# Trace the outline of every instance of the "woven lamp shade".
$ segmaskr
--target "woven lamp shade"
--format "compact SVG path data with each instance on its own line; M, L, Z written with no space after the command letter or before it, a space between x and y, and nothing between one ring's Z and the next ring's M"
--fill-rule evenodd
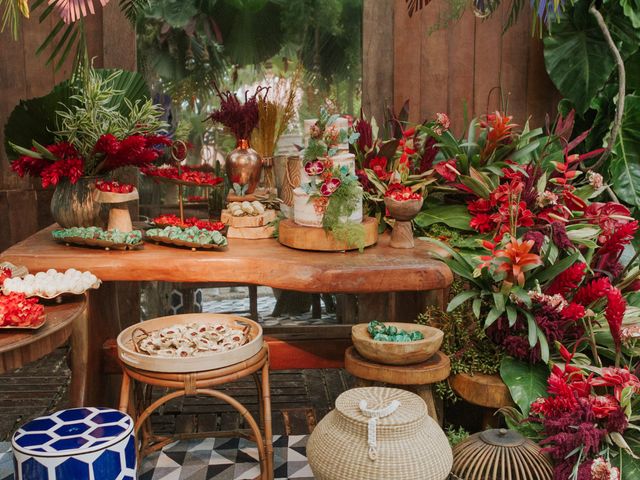
M453 479L466 480L553 480L553 466L537 444L513 430L499 429L492 429L472 435L454 447L453 452L454 459L452 473Z
M312 433L307 444L307 456L316 480L444 480L448 477L452 464L452 452L445 434L428 414L425 402L418 396L405 390L377 387L352 389L340 395L336 401L336 408L321 420ZM363 414L360 405L362 400L366 401L368 408L376 410L386 408L396 400L400 404L393 413L377 419L375 460L371 456L369 423L372 417Z

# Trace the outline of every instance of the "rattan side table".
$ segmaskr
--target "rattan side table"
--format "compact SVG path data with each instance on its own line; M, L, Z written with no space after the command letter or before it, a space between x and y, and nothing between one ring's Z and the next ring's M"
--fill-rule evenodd
M366 387L371 386L378 382L407 389L417 394L425 401L429 415L442 427L442 416L438 414L432 390L432 384L448 379L450 372L450 361L447 355L439 351L431 358L425 362L417 364L400 366L379 364L363 358L352 346L345 351L345 369L356 378L358 387Z
M273 480L273 455L268 345L264 343L263 347L257 354L243 362L219 369L189 373L163 373L137 369L121 362L123 373L119 410L130 414L135 419L134 432L139 444L138 454L140 458L163 447L176 440L218 436L239 436L253 441L257 445L261 471L260 480ZM205 432L160 436L153 434L150 423L150 416L158 407L180 396L207 395L222 400L234 408L245 420L250 428L246 430L227 432ZM260 404L260 417L258 422L243 405L232 397L213 388L252 375L257 387ZM171 389L169 393L151 402L151 387L161 387Z

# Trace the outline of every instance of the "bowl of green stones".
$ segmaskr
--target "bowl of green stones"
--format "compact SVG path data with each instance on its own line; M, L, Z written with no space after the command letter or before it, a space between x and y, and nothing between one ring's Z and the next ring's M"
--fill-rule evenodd
M368 324L357 324L352 327L352 340L355 348L362 357L377 363L393 365L407 365L425 362L438 351L442 343L444 335L442 331L436 328L418 324L391 322L385 323L373 321Z

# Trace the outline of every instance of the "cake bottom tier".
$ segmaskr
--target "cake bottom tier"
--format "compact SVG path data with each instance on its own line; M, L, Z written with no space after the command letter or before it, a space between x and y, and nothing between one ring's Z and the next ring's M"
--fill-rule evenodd
M303 226L314 227L323 227L323 222L324 214L316 212L316 209L310 195L300 188L295 188L294 193L293 218L296 223ZM363 219L362 198L361 194L358 205L354 212L348 217L340 218L341 222L346 223L348 222L361 223Z

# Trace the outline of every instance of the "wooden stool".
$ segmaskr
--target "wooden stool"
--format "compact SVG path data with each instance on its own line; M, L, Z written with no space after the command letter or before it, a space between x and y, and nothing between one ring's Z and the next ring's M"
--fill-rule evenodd
M357 386L362 387L372 386L376 382L405 387L415 392L425 401L429 415L442 426L442 415L438 417L432 390L432 384L447 379L450 373L450 361L447 355L438 351L433 357L425 362L417 364L402 366L385 365L372 362L363 358L352 346L345 351L345 369L357 379Z
M456 394L464 400L471 404L483 407L483 411L482 426L483 430L497 427L498 422L494 415L496 410L506 406L512 406L514 405L508 388L499 375L489 375L477 373L473 375L461 373L451 377L449 383Z
M259 480L273 480L273 458L268 346L266 342L257 354L243 362L219 369L192 373L162 373L136 369L121 362L123 376L119 409L123 412L127 412L135 419L134 432L140 445L139 454L140 458L163 447L176 440L209 437L237 436L251 440L257 444L261 473ZM224 401L240 413L250 428L246 430L227 432L205 432L159 436L153 434L150 424L150 416L158 407L179 396L207 395ZM260 407L260 425L243 405L232 397L212 388L250 375L254 378L258 392ZM151 390L154 386L167 388L173 390L151 403ZM132 388L132 380L138 381L140 385L149 388ZM129 403L133 392L134 396L133 408Z

